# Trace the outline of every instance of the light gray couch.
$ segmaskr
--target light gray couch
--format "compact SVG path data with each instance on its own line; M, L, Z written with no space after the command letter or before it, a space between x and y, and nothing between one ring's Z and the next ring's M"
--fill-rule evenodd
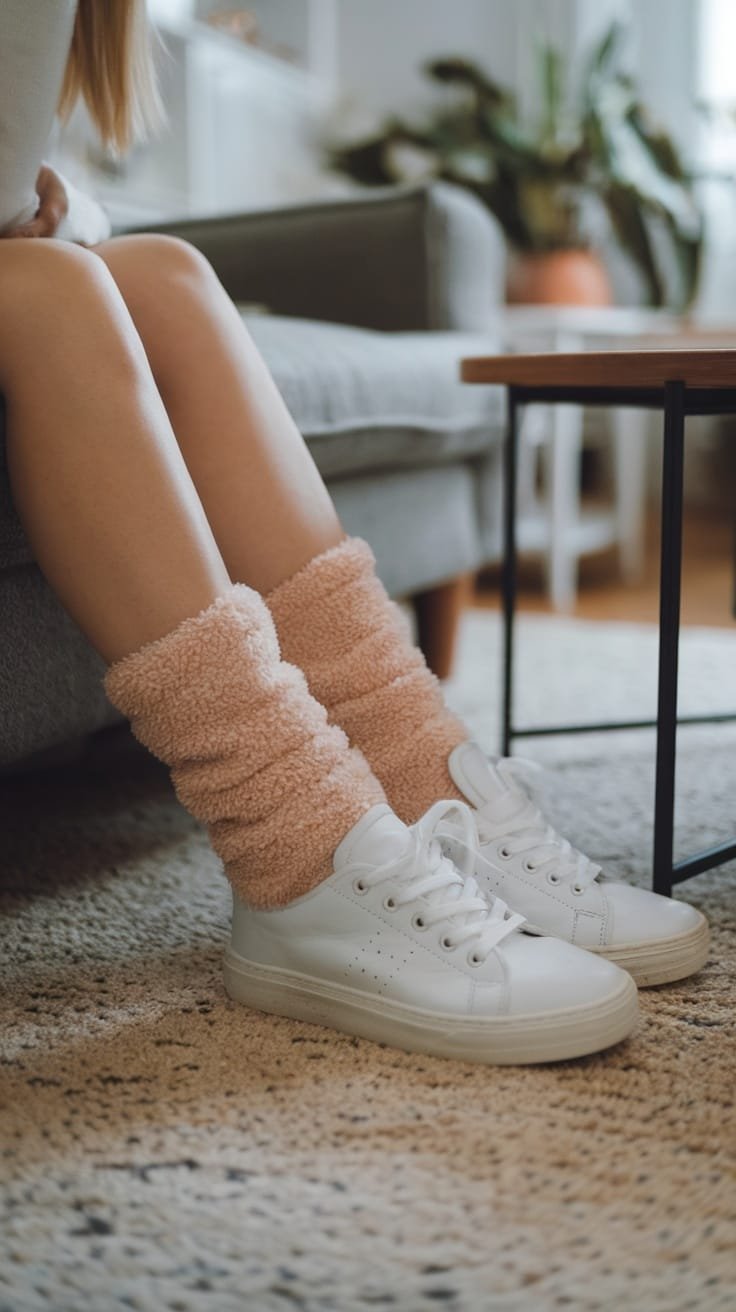
M323 473L348 531L366 537L376 552L380 574L392 595L415 598L421 639L431 665L446 673L454 594L452 582L499 555L499 457L504 398L495 390L463 387L457 380L461 355L493 349L493 310L502 298L504 254L500 233L481 206L465 193L440 183L424 187L387 189L335 201L158 227L190 240L206 254L235 302L264 304L270 313L244 317ZM120 720L102 689L103 662L62 607L38 569L14 509L7 475L2 414L0 409L0 766L6 767Z

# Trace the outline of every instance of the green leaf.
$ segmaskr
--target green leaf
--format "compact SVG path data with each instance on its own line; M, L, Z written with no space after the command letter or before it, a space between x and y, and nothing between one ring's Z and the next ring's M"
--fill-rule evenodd
M497 113L492 110L483 110L479 116L485 138L511 166L512 163L521 173L531 169L544 170L544 162L539 143L534 138L526 129L510 116Z
M543 138L554 141L558 135L560 111L562 96L562 64L560 52L550 44L546 43L539 47L540 80L542 87L542 125L541 129Z
M394 148L401 145L413 146L420 150L436 153L431 137L407 126L398 119L392 119L386 123L381 134L345 147L339 147L328 151L328 158L332 167L338 169L362 184L368 186L388 184L397 181L394 153Z
M595 140L598 167L610 180L635 192L644 206L670 216L685 235L694 238L699 230L700 219L690 186L671 176L661 168L658 158L643 139L629 116L620 114L621 106L614 97L589 116L591 139Z
M625 40L625 30L620 22L614 21L602 38L593 48L584 64L580 84L581 115L595 107L602 90L612 83L623 79L617 71L617 66Z
M505 233L510 244L518 250L529 251L535 250L537 245L536 236L529 224L520 201L518 176L500 168L498 175L494 183L476 192L495 216Z
M630 124L652 156L659 168L670 177L680 181L687 182L691 180L690 172L685 168L678 151L670 135L665 131L650 124L648 111L637 101L632 107L628 116Z
M386 139L381 136L346 147L329 151L329 160L333 168L345 173L357 181L365 185L384 185L392 180L385 161Z
M655 259L651 241L636 194L628 187L615 184L602 191L601 197L606 207L614 230L624 250L637 265L644 279L648 304L655 307L663 306L665 299L664 288L659 270Z
M447 84L462 86L472 91L479 101L500 107L512 107L516 99L510 91L501 87L487 76L479 66L461 57L447 57L429 61L423 67L424 73L437 81Z
M593 49L589 69L589 77L597 75L610 75L621 52L625 39L625 30L621 21L615 20L604 35L602 39Z
M664 220L670 234L672 248L679 274L679 287L675 295L669 298L677 310L681 312L685 310L692 304L697 292L702 265L703 241L702 229L695 238L685 237L669 215L664 215Z
M445 167L451 169L455 180L465 183L489 183L496 177L498 170L492 152L483 143L476 143L468 146L451 149L442 153Z

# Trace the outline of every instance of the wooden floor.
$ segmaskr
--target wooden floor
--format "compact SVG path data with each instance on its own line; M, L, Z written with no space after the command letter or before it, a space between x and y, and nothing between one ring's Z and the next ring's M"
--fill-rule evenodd
M689 512L684 527L682 618L684 624L724 627L736 627L732 611L734 581L733 546L734 524L732 518ZM605 621L657 622L658 618L658 577L659 561L657 516L653 514L648 524L646 566L641 582L631 585L623 583L619 577L615 554L609 552L582 561L578 599L572 614L581 618ZM519 609L541 613L551 612L552 608L546 597L541 567L537 562L522 563L520 578ZM485 571L475 589L473 604L495 608L499 605L499 569Z

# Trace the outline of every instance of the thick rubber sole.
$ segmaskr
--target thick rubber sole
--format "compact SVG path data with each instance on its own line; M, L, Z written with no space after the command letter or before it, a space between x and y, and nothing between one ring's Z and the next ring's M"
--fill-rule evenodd
M630 1036L638 1021L638 994L633 980L623 972L615 990L604 1001L526 1015L460 1020L452 1015L430 1012L290 971L261 966L237 955L230 946L226 951L223 964L225 988L232 999L257 1010L323 1026L411 1052L490 1065L535 1064L571 1059L605 1049Z
M588 949L614 962L629 973L639 987L650 987L679 980L694 974L704 966L708 958L710 935L708 923L702 915L700 921L691 931L667 939L600 948Z

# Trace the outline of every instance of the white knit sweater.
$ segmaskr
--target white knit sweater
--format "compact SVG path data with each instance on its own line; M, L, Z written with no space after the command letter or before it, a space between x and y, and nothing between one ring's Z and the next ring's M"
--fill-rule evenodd
M39 203L35 183L53 125L65 67L70 48L77 0L0 0L0 233L5 233L34 217ZM94 244L109 236L111 228L109 218L97 202L77 189L68 179L63 178L69 200L68 213L54 235L64 240Z

